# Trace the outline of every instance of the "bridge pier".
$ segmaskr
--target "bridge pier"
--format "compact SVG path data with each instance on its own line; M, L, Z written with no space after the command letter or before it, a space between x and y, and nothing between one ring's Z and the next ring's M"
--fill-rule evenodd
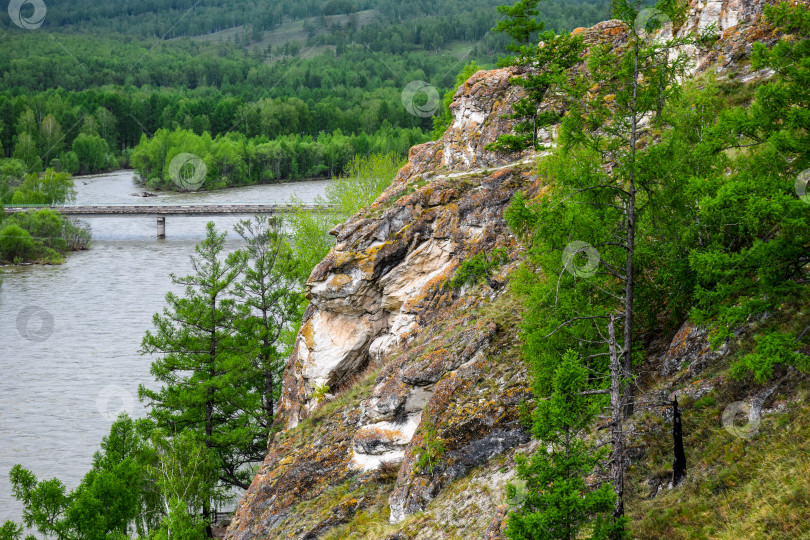
M159 216L157 219L157 239L165 239L166 235L165 222L166 218L163 216Z

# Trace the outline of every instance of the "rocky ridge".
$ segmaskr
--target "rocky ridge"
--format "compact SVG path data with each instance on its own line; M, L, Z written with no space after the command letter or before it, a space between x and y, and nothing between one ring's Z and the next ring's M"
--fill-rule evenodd
M484 147L512 127L504 117L523 90L508 83L517 72L512 68L478 72L459 88L451 108L455 121L440 140L412 148L407 164L374 204L335 229L336 246L313 272L308 283L310 305L285 372L278 422L283 431L270 441L267 457L239 506L227 538L322 538L352 522L358 531L360 516L384 516L390 524L366 531L369 538L449 538L457 525L488 538L499 538L504 514L502 485L510 478L514 452L531 449L530 437L519 421L519 402L530 397L525 369L516 352L519 309L505 292L508 272L521 260L521 249L503 221L503 211L518 189L538 194L544 185L534 172L535 153L506 157L487 151ZM720 38L707 48L691 50L697 72L714 69L722 76L732 73L742 81L769 75L751 73L746 59L755 40L772 39L768 29L758 22L764 0L716 0L693 3L688 20L676 32L715 27ZM695 376L725 351L710 352L700 329L684 327L655 359L661 376L671 382L657 385L660 392L685 377ZM455 290L447 285L458 266L471 255L503 247L511 261L486 285ZM610 21L582 30L586 43L623 43L625 29L619 22ZM426 425L435 425L444 447L436 468L429 472L418 462L428 444ZM437 524L428 528L418 514L432 506ZM554 133L545 132L542 142L552 145ZM453 515L436 515L442 508Z

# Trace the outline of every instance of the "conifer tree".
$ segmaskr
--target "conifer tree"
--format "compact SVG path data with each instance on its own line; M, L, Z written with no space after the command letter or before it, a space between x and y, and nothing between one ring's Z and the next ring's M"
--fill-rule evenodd
M510 153L538 148L540 130L558 123L561 117L560 107L541 109L543 103L553 88L566 85L567 70L579 62L581 53L584 47L581 37L568 34L556 35L552 32L544 32L541 37L543 41L538 45L521 47L518 56L511 59L513 65L519 66L524 73L510 79L510 84L523 87L527 95L513 104L513 113L505 116L510 119L517 120L512 133L501 135L496 142L488 145L486 149Z
M687 56L678 48L698 41L695 36L663 39L652 33L644 14L644 6L639 0L615 0L613 13L624 22L628 38L624 46L591 46L587 73L570 90L571 107L561 126L561 140L565 153L579 147L598 160L595 165L609 172L605 175L597 174L590 178L575 179L565 187L569 207L602 213L608 207L611 215L604 223L591 223L594 242L588 242L598 252L600 268L621 286L610 291L615 303L614 312L621 327L622 337L619 341L623 363L624 388L623 393L625 416L633 413L633 352L635 344L634 321L636 281L636 240L641 217L653 203L659 176L657 168L642 170L640 166L640 147L645 144L655 127L662 127L666 121L661 115L664 107L679 93L679 80L688 66ZM677 16L674 8L664 20Z
M520 454L516 456L518 478L526 482L526 497L519 508L509 514L505 535L511 540L568 539L580 538L584 530L590 530L589 538L600 539L624 537L624 520L614 521L611 517L616 497L609 482L597 487L588 485L585 480L605 456L604 448L598 450L582 438L598 411L591 397L583 394L588 387L588 372L574 351L567 351L553 374L551 397L540 401L533 414L532 434L543 442L538 451L528 459ZM509 485L508 496L515 499L517 487Z
M693 37L660 39L647 32L649 26L636 24L643 6L633 0L616 0L614 13L624 21L627 39L622 45L591 45L586 72L566 89L570 109L562 121L559 149L540 163L540 173L549 183L549 191L533 204L517 195L505 218L530 246L530 259L542 272L527 270L516 278L517 291L524 293L529 303L524 328L524 353L534 366L536 395L547 395L551 391L554 372L565 350L574 349L590 370L595 385L621 385L612 392L613 479L617 497L613 515L617 523L623 516L623 450L622 417L633 413L633 353L638 340L634 327L635 296L637 283L637 235L657 195L661 167L641 168L641 145L648 143L652 128L665 125L665 106L679 90L678 79L686 67L686 57L672 52L679 46L696 41ZM611 369L611 360L621 358L621 373Z
M244 256L235 253L223 258L226 233L218 233L212 221L207 226L205 239L195 248L196 256L192 256L193 274L185 277L172 276L174 283L185 286L184 296L167 293L164 312L153 317L154 331L147 331L142 343L143 353L161 355L152 363L151 372L163 386L156 391L141 385L139 395L150 407L150 415L159 429L168 435L189 431L197 435L207 449L212 450L220 463L220 482L245 489L251 480L243 465L250 462L246 457L255 438L252 434L256 429L249 412L253 406L249 375L251 366L244 352L244 338L236 331L237 321L246 315L230 293L244 269ZM204 517L207 521L212 510L211 499L203 502Z
M519 0L513 5L502 5L497 7L498 12L506 17L497 23L493 30L504 33L511 37L513 41L507 46L507 50L520 54L525 49L530 47L535 40L538 34L544 30L545 22L536 20L539 13L538 7L540 0Z
M260 462L266 453L266 440L275 416L274 405L280 393L281 374L285 360L291 351L287 350L287 344L291 344L303 314L304 296L297 286L301 279L302 268L289 244L280 229L280 222L265 216L256 216L251 220L242 220L235 226L235 230L247 245L242 252L247 263L244 270L243 279L236 284L235 292L241 303L248 309L246 317L239 321L238 329L245 336L247 353L251 359L253 393L258 397L260 402L255 409L256 421L262 428L258 433L253 456Z

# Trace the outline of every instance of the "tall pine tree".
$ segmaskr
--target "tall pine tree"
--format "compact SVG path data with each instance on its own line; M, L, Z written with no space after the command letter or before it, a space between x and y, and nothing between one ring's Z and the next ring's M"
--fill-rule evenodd
M243 466L251 461L245 457L254 439L255 426L248 411L253 408L250 380L244 375L250 372L250 363L244 349L243 337L236 330L238 321L246 315L230 292L244 270L244 257L239 254L224 255L226 233L217 232L213 223L207 223L206 237L195 249L197 255L192 257L193 274L185 277L172 276L174 283L185 286L185 295L166 294L167 307L153 318L154 331L147 331L142 343L143 353L161 355L152 363L151 372L163 386L156 391L141 385L138 395L150 406L150 415L158 427L168 435L191 430L220 461L220 481L226 485L247 488L251 479ZM203 502L204 518L208 521L212 507L210 500Z

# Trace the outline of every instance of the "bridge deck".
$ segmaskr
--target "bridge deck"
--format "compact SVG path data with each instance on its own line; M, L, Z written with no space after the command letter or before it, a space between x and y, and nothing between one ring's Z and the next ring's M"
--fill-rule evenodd
M188 205L122 205L59 205L55 206L41 205L18 205L5 207L5 211L10 214L35 210L47 209L71 216L125 216L146 215L150 216L189 215L205 216L229 214L236 215L288 213L298 208L288 204L254 204ZM302 205L301 208L308 211L327 211L332 207L324 205Z

